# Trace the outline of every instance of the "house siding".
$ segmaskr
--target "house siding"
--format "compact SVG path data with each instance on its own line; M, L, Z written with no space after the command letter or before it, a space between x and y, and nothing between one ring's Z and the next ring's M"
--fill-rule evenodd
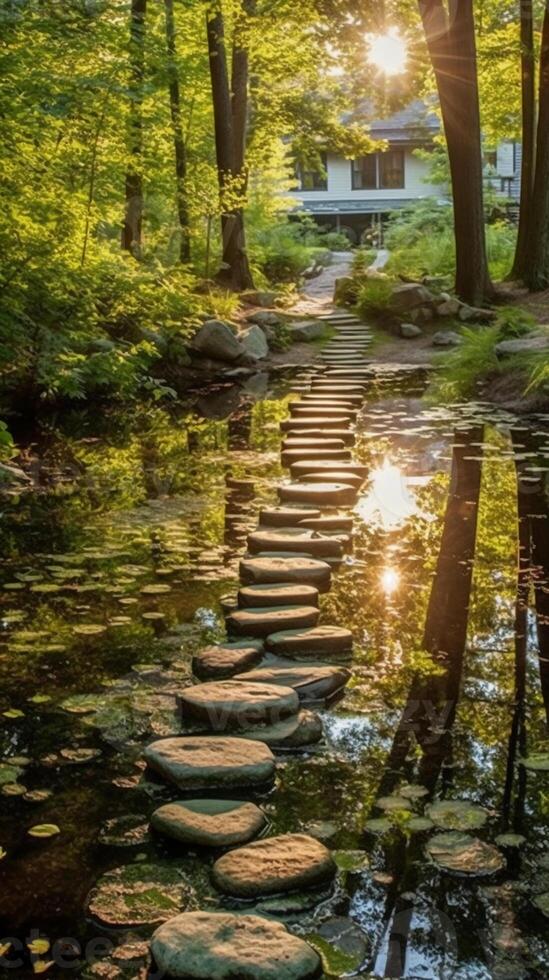
M351 161L334 154L328 154L327 165L328 187L323 191L305 191L297 190L291 193L297 204L302 203L306 207L308 203L319 202L327 205L331 201L337 202L346 201L358 202L362 201L373 202L380 200L385 208L387 201L395 201L395 205L404 199L441 195L441 187L424 182L428 172L428 164L417 158L412 150L405 149L405 187L396 189L352 190L352 170Z

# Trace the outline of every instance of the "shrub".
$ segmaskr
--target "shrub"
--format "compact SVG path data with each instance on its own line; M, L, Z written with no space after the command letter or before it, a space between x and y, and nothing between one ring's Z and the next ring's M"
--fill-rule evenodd
M389 302L393 287L390 280L381 278L374 278L370 279L366 279L359 288L356 306L358 312L362 317L381 315L387 312Z
M463 343L448 354L442 355L443 361L442 369L435 378L430 390L435 399L446 401L453 401L473 396L479 378L498 370L499 366L495 348L500 338L498 325L494 324L488 327L462 328L461 332Z
M496 321L499 331L499 339L503 340L521 337L529 333L533 329L536 324L535 318L526 311L518 307L507 306L499 308Z

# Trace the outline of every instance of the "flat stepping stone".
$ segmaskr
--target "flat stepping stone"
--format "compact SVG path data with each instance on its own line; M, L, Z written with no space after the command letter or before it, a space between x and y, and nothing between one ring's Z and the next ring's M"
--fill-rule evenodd
M182 980L272 980L312 980L321 975L322 969L320 955L300 938L291 934L280 922L253 915L237 915L229 913L188 912L170 919L156 930L151 939L151 953L159 974Z
M326 460L345 461L350 461L352 457L350 450L346 449L326 449L316 446L312 446L308 448L297 448L286 450L283 449L281 453L281 461L282 465L288 468L295 462L304 461L311 458Z
M319 460L305 460L294 463L291 467L291 473L292 477L299 478L311 472L326 471L328 476L334 471L352 474L359 477L363 480L368 476L369 468L365 465L350 461L348 462L343 461L325 460L317 459Z
M292 483L278 487L278 494L281 501L286 503L291 501L316 503L322 506L351 506L356 503L357 491L350 483L324 482L320 483L308 482L306 483Z
M291 408L291 414L292 418L304 417L309 418L321 417L325 414L333 418L341 417L355 419L358 410L353 408L325 407L319 407L315 405L300 404Z
M249 609L239 609L228 615L226 621L227 629L230 634L242 636L258 636L265 637L275 629L296 628L302 628L317 625L320 613L316 606L298 605L289 605L287 606L278 606L260 607Z
M232 847L246 843L258 835L267 826L267 819L263 811L252 802L228 800L196 799L185 801L177 801L166 804L154 811L151 817L151 824L155 830L169 838L186 844L210 847Z
M356 494L360 490L365 480L352 473L348 473L344 471L331 471L327 472L323 470L318 472L309 472L298 477L303 482L307 482L309 486L318 483L323 483L328 479L344 484L354 489Z
M143 754L148 766L167 781L184 790L235 788L263 786L272 782L275 772L275 759L269 747L257 741L225 736L185 736L157 740L146 747Z
M259 519L260 525L279 527L287 527L296 526L304 519L311 517L317 517L321 516L320 511L310 506L294 506L283 507L279 506L267 507L262 508L260 512Z
M266 667L253 670L250 676L254 682L261 682L291 687L295 690L301 702L320 702L332 697L343 689L351 678L351 673L347 668L339 666L324 666L308 665L304 666Z
M245 737L251 739L257 739L263 742L273 749L293 749L304 748L318 742L323 736L322 722L319 716L315 713L306 709L301 709L296 715L272 725L246 730Z
M306 630L291 630L283 631L270 635L267 639L267 649L276 655L293 659L300 659L344 656L348 658L352 652L353 634L346 628L331 626L317 626Z
M344 448L344 443L342 439L337 438L306 436L300 437L288 437L283 440L282 445L282 450L286 451L294 449L309 449L313 448L338 450Z
M287 437L289 439L317 438L322 439L327 438L336 438L342 441L345 446L353 446L356 440L355 433L349 429L337 429L331 430L327 433L320 429L302 428L296 420L296 427L288 432Z
M287 558L245 558L240 563L240 578L243 584L257 584L294 583L314 585L321 592L329 591L331 580L331 567L325 562L310 558L301 558L294 556Z
M250 640L244 642L238 641L209 646L195 655L192 660L192 670L194 675L202 680L221 680L232 677L234 673L243 672L250 669L261 661L263 654L263 644L259 641Z
M259 584L242 587L238 593L238 605L240 609L253 608L263 608L273 606L298 606L302 605L311 606L318 606L318 589L314 586L304 584L282 583L274 584Z
M280 428L282 432L290 431L298 425L302 428L330 430L344 428L346 424L350 426L355 420L349 416L326 416L316 415L311 418L303 416L295 417L285 420L280 423Z
M312 405L327 407L344 408L359 408L364 400L359 396L352 396L340 398L334 397L329 398L322 395L305 394L302 398L299 404Z
M339 531L348 534L352 532L354 524L353 516L337 515L335 516L322 516L318 518L308 518L301 522L302 526L321 532Z
M251 553L256 553L269 551L306 552L314 557L340 557L342 553L341 546L333 539L319 535L315 531L302 527L267 529L259 529L248 536L248 548Z
M232 851L218 859L213 866L213 882L219 890L232 896L251 898L316 887L330 882L336 875L336 865L329 850L316 839L304 834L287 834L263 839Z
M227 680L216 682L207 682L184 689L179 696L183 717L206 724L211 731L225 731L229 728L244 731L265 724L271 724L291 715L296 715L299 708L298 698L293 689L272 685L243 681Z

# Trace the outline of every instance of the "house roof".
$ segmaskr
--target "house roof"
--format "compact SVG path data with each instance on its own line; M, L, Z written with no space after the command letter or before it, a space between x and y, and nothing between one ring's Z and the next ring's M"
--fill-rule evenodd
M430 142L442 130L439 118L426 103L420 100L415 100L387 118L371 120L372 104L365 101L360 108L345 118L346 122L361 122L369 127L372 137L394 143L410 144Z
M343 200L317 200L300 202L295 210L304 211L313 215L363 214L384 213L411 205L416 202L418 198L396 198L379 199Z

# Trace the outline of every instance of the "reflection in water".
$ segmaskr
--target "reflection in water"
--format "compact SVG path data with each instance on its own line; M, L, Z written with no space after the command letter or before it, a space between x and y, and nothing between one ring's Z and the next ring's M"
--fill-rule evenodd
M359 502L357 510L360 517L365 521L373 525L379 524L387 531L394 530L400 526L417 512L417 503L414 495L410 490L408 482L400 468L385 459L381 467L373 470L370 475L371 484L367 497Z
M420 752L415 780L433 795L443 764L451 764L452 732L459 696L466 640L481 481L482 457L474 455L473 446L482 443L483 429L478 427L456 436L453 450L450 488L436 570L428 604L423 644L440 668L439 672L426 678L420 673L414 678L379 788L379 798L388 795L404 776L413 742L417 742ZM369 966L375 974L386 977L400 977L407 974L408 945L414 912L413 894L417 884L418 846L414 838L408 844L402 836L386 854L394 877L392 886L388 891L385 910L385 926Z

